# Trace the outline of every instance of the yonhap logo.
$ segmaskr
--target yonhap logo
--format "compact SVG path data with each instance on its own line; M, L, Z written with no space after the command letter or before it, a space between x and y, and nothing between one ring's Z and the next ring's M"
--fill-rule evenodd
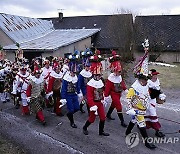
M130 133L130 134L126 136L126 143L128 147L128 148L132 148L138 145L139 143L139 134L136 132L132 133Z

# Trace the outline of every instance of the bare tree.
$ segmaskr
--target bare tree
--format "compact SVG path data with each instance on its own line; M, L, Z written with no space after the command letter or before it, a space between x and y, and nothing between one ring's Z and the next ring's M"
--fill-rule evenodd
M141 15L141 13L137 11L132 11L131 9L125 8L116 8L113 12L112 14L132 14L133 18L133 22L134 21L136 16Z

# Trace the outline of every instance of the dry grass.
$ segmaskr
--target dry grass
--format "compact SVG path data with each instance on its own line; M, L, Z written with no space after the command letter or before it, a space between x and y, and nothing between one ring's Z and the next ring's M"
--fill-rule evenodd
M178 66L176 67L168 67L153 65L149 65L149 70L153 68L157 70L157 71L161 73L159 75L158 77L160 81L161 85L161 87L166 88L180 88L180 64L175 64Z
M158 77L160 81L162 89L163 88L170 88L179 89L180 87L180 64L175 64L178 66L176 67L169 67L154 65L150 64L152 65L149 65L149 70L153 68L160 72L159 76ZM123 66L123 77L125 80L128 87L131 86L131 85L135 80L133 73L133 70L132 70L135 65L134 63L124 63ZM110 72L107 71L102 72L105 74L103 76L106 80Z

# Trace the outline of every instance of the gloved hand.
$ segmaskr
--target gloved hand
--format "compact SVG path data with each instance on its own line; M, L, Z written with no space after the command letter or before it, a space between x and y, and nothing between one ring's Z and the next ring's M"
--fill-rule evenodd
M59 101L63 104L66 104L67 103L66 99L62 99Z
M126 114L134 116L135 114L136 116L136 113L134 109L129 109L131 110L126 111Z
M145 115L146 113L146 111L136 110L135 109L136 115Z
M127 88L124 92L125 96L126 95L128 94L128 90Z
M127 111L126 114L134 116L135 115L145 115L147 113L144 111L137 110L133 109L131 109Z
M31 97L27 97L27 102L29 103L31 101Z
M47 99L51 96L53 95L53 91L52 91L47 94L46 95L46 99Z
M166 95L163 93L159 95L159 99L161 100L165 100L166 99Z
M107 106L108 102L104 100L101 100L101 102L104 106L105 108Z
M110 96L106 97L104 97L104 101L108 104L108 103L112 103L110 102L112 101Z
M90 111L94 111L96 116L97 115L98 115L97 111L98 107L95 105L91 107L90 106Z
M95 111L96 112L98 108L95 104L94 106L90 107L90 111Z
M64 106L67 102L66 99L62 99L60 100L61 104L59 107L60 108Z
M84 94L80 93L78 95L77 93L79 101L81 102L83 99L83 95Z

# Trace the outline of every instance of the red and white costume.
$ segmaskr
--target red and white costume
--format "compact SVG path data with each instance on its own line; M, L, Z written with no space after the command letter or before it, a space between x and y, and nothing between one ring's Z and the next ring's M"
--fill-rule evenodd
M49 68L43 67L42 70L42 74L40 74L44 77L46 85L48 85L49 77L49 76L52 71L52 67L50 65Z
M90 57L91 64L90 69L93 75L93 77L87 84L87 103L89 107L90 110L88 119L83 127L83 133L86 135L88 135L88 131L87 129L89 125L95 121L96 115L98 115L100 120L99 123L99 135L108 136L109 136L109 134L104 132L105 119L106 119L104 107L104 95L103 97L104 89L104 84L101 77L102 72L102 68L100 52L101 51L97 50L95 55Z
M106 99L108 104L108 96L111 96L112 100L111 106L110 107L107 113L107 118L111 120L113 120L115 119L111 117L111 113L113 112L114 108L116 108L118 116L121 122L121 125L124 127L128 126L124 123L124 118L122 113L122 106L120 101L121 93L127 89L124 81L123 80L121 75L120 74L122 70L122 68L120 62L120 56L115 53L117 52L113 51L112 52L112 57L109 58L109 62L111 63L110 68L111 69L113 73L110 74L106 82L105 89L105 94L104 92L105 100L106 102Z
M112 103L111 106L112 108L116 108L118 112L121 112L122 110L122 106L120 101L121 93L122 91L127 89L126 86L126 85L121 76L122 75L117 76L113 74L115 73L111 73L108 78L106 82L105 91L104 96L107 97L110 95L112 99Z
M105 121L106 117L105 115L104 106L102 102L100 101L103 101L104 97L103 96L104 85L102 81L103 80L98 80L98 81L93 78L87 83L87 102L90 109L89 117L88 121L92 123L95 121L96 116L94 111L91 111L91 108L95 106L97 106L97 112L101 121Z
M13 83L13 89L12 94L15 94L16 95L18 91L21 95L22 111L22 114L29 114L29 110L28 105L26 92L28 85L28 84L30 77L30 73L26 71L25 75L24 75L19 72L17 74Z
M162 127L161 126L158 120L156 110L157 105L157 101L155 97L154 99L150 99L150 104L146 111L146 119L145 117L146 123L146 127L148 128L152 128L156 130L158 130ZM154 82L150 80L148 80L148 84L149 88L154 88L152 89L160 90L160 83L158 78L155 82Z
M49 80L46 92L47 95L49 95L48 98L50 95L53 96L54 100L54 111L57 115L61 115L61 108L59 106L61 105L60 98L61 98L60 95L60 91L61 85L63 74L62 72L58 73L56 73L53 69L51 73L50 72Z

